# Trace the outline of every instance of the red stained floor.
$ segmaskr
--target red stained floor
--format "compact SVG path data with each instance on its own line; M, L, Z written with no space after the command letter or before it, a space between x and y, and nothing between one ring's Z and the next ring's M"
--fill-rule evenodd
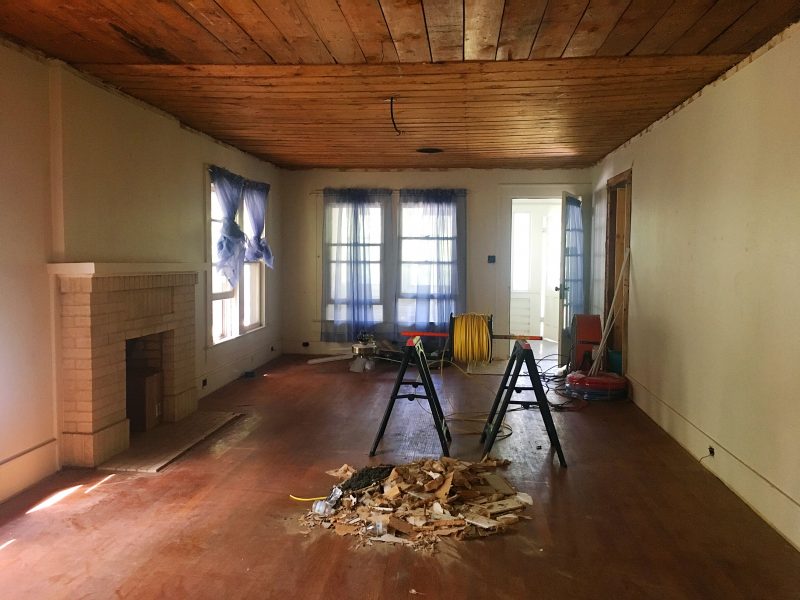
M433 557L390 546L353 549L353 541L322 530L304 535L296 520L305 507L287 497L325 495L334 482L323 471L342 465L406 461L439 454L438 442L428 414L416 403L400 401L375 459L367 455L393 383L393 365L382 364L375 373L348 373L346 361L309 366L302 357L284 357L268 365L255 379L242 379L202 400L200 409L229 410L247 413L156 475L110 474L92 470L66 469L0 506L0 598L235 598L492 599L496 598L595 599L646 598L797 599L800 595L800 554L631 403L593 403L582 411L555 414L569 469L561 469L551 452L538 414L532 410L508 415L514 435L496 444L494 454L513 460L505 476L535 499L531 517L509 534L473 541L444 543ZM500 378L496 376L466 377L452 367L433 375L446 411L487 411ZM471 461L481 458L478 438L466 432L480 424L454 420L451 454ZM55 505L25 513L54 493L76 488Z

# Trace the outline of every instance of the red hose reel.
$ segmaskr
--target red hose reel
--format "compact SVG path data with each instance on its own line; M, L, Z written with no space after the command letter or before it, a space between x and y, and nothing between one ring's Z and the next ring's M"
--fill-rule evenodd
M566 376L566 388L568 392L577 397L588 400L618 399L627 397L628 391L628 382L626 378L614 373L600 371L595 375L589 375L583 371L574 371Z

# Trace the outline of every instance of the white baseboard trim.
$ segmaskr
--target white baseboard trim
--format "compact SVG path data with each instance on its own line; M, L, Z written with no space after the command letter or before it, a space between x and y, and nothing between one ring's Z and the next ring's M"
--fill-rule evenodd
M246 352L202 374L199 379L206 379L207 384L204 389L201 382L198 386L198 397L202 398L241 377L245 371L255 370L281 355L278 351L271 351L268 346L253 352Z
M800 550L800 503L756 471L670 406L664 401L653 394L635 378L627 375L633 387L634 403L693 456L698 459L707 455L709 446L715 447L715 455L703 460L701 464L718 478L753 510L798 550Z
M7 459L0 464L0 503L31 486L59 469L58 460L58 447L57 440L51 439Z

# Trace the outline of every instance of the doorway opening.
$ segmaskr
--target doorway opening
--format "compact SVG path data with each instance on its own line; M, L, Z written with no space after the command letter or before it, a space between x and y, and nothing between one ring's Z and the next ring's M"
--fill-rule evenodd
M531 342L531 346L537 359L545 359L550 364L558 364L560 328L559 317L560 306L559 289L561 276L562 198L512 198L510 321L510 332L515 335L542 336L542 341Z
M616 285L623 270L625 252L630 246L631 214L632 172L628 170L607 181L607 212L605 277L604 294L604 323L608 320ZM615 317L608 341L609 370L622 374L626 373L627 361L629 282L629 268L623 273L619 291L620 297L615 308Z

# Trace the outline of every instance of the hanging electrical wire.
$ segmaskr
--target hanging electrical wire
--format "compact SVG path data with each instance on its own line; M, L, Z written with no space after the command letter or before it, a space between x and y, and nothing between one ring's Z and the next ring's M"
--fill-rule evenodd
M395 98L393 95L390 99L390 112L391 120L393 127L397 134L401 136L402 132L398 127L396 123L394 109Z

